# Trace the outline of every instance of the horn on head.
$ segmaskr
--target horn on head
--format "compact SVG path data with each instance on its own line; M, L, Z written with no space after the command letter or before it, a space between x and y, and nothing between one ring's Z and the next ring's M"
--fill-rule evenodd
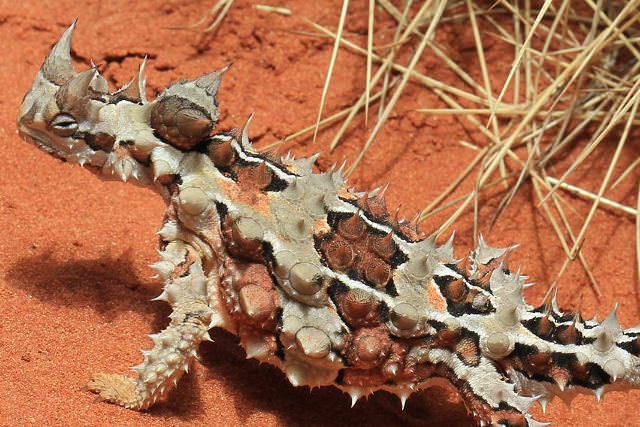
M144 70L146 65L147 57L145 56L139 68L138 74L127 84L122 88L114 93L115 99L127 99L134 102L145 104L148 102L146 96L146 80L144 76Z
M65 83L58 91L56 95L56 101L59 107L69 111L82 111L82 108L90 98L90 94L94 92L91 88L92 81L97 74L96 68L92 68L76 75Z
M76 75L72 65L70 49L73 32L76 26L77 20L75 20L63 34L58 42L54 46L45 60L41 68L41 71L44 77L57 85L61 86Z

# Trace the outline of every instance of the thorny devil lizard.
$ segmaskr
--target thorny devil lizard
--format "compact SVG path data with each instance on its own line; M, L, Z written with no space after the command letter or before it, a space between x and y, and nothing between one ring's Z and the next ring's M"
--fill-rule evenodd
M575 393L590 391L600 397L604 391L640 386L640 327L623 330L617 321L615 311L602 322L582 320L578 313L563 314L552 297L535 309L523 301L524 276L509 270L504 262L509 249L490 248L482 239L465 264L454 258L451 240L439 247L422 235L413 224L390 216L379 192L359 193L347 188L339 170L312 173L315 157L300 159L260 153L251 147L247 129L212 134L218 115L216 98L224 69L169 86L153 102L146 99L142 64L139 74L126 86L112 94L95 67L80 73L74 72L69 51L75 23L69 27L46 58L19 110L18 127L22 136L55 157L83 165L98 174L155 188L168 205L160 235L160 261L154 265L164 280L164 290L157 299L169 302L173 310L169 327L151 337L155 344L135 370L137 378L113 374L95 374L88 387L107 401L133 409L146 409L175 385L196 354L199 342L209 339L208 329L220 326L238 335L248 356L280 367L294 386L334 385L356 399L382 389L398 394L403 404L410 394L424 388L449 383L456 387L478 425L543 426L527 412L535 400L543 405L555 395L570 399Z

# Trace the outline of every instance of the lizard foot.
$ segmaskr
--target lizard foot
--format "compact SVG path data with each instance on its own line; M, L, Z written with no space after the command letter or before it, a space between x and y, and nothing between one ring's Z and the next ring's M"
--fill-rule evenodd
M100 399L112 403L128 408L135 409L142 409L138 402L136 390L136 381L124 375L114 374L97 373L93 375L87 386L90 391L98 394Z

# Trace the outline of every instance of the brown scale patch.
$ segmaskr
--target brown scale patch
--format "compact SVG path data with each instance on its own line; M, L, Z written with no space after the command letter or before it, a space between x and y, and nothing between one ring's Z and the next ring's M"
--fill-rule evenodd
M187 99L177 96L169 96L155 101L152 107L150 117L150 121L151 125L157 134L165 141L174 146L184 150L192 149L207 138L214 126L214 122L208 112Z
M393 235L394 234L390 233L385 236L371 236L369 239L369 247L372 251L386 262L390 262L397 249L397 245L393 240Z
M347 386L364 387L378 387L384 384L386 380L384 376L379 368L365 369L351 368L343 369L342 384Z
M415 366L413 370L416 378L415 381L419 383L424 381L433 376L437 368L432 364L420 364Z
M426 292L427 297L429 304L430 309L442 312L447 312L447 302L440 292L439 288L432 279L427 285Z
M565 388L570 378L569 372L567 369L555 366L551 366L549 373L550 377L554 380L561 390Z
M455 346L455 350L459 357L468 364L474 366L478 364L480 360L480 350L473 340L469 338L464 338L458 342L459 343Z
M380 303L368 293L360 289L353 289L345 293L337 295L336 300L338 310L342 318L352 327L368 327L380 324L381 320Z
M571 371L570 373L572 377L579 381L580 381L584 382L588 380L590 373L589 369L587 366L577 363L575 363L571 365Z
M433 339L432 344L435 347L444 348L453 351L455 351L460 339L461 333L460 329L443 329L438 332Z
M470 277L475 280L477 284L486 288L489 288L489 282L492 272L500 267L500 266L506 259L510 252L508 251L500 257L496 258L492 260L487 264L476 264L476 273ZM465 270L469 271L471 266L471 260L465 260L466 266Z
M258 240L245 239L238 231L234 225L235 221L227 215L223 220L221 228L223 239L230 254L238 258L254 260L255 261L259 261L263 260L262 242Z
M261 154L267 159L273 163L281 165L283 165L282 157L281 156L279 152L275 150L269 150L271 151L266 151Z
M485 312L489 311L491 306L490 299L480 291L475 289L470 289L464 302L464 303L469 304L473 304L477 297L478 301L476 301L475 308L480 311Z
M366 225L357 213L350 217L345 219L340 220L337 227L337 232L343 237L348 240L357 241L361 239L365 235L366 231Z
M171 174L169 175L163 175L157 178L157 182L164 186L168 187L177 182L178 175L175 175Z
M240 187L247 191L254 191L261 190L268 186L272 179L272 171L268 168L264 162L261 162L257 165L245 165L247 166L236 165L234 169L237 175L237 179Z
M386 327L382 326L375 328L361 328L351 336L350 342L348 343L343 352L348 362L356 368L369 368L380 365L388 356L391 350L391 342Z
M237 203L246 205L251 207L251 209L266 216L270 216L270 198L268 194L261 192L257 186L246 180L240 181L237 183L222 179L218 179L217 184L223 194L228 198L235 201Z
M342 199L347 200L354 201L358 198L344 187L337 190L337 196Z
M232 146L232 139L228 140L230 141L225 141L217 143L213 142L207 146L207 151L210 158L216 167L222 168L226 168L231 166L235 162L236 158L236 154Z
M381 259L370 253L365 255L361 262L356 267L361 276L365 277L367 281L375 285L376 289L383 289L387 284L391 275L391 266Z
M467 296L469 290L462 278L448 282L443 288L443 293L446 298L450 301L454 303L459 303L464 302Z
M421 234L417 223L404 220L399 220L397 226L398 230L411 241L416 241L421 239Z
M352 216L339 220L335 228L335 233L327 236L320 246L320 251L329 265L339 271L347 273L353 272L377 289L382 289L386 287L392 275L392 267L389 263L397 249L391 234L384 236L368 231L366 224L357 213Z
M576 344L578 337L578 333L575 322L574 322L567 327L560 329L556 335L559 341L563 344Z
M228 289L228 281L222 281L221 283L227 296L231 297L232 305L239 307L240 311L230 310L232 316L239 320L241 324L249 325L253 329L264 330L275 332L276 326L276 313L281 304L267 267L259 263L250 263L234 262L235 268L238 272L237 278L231 282L232 289Z
M238 290L250 284L257 285L269 290L274 288L269 272L266 266L260 263L245 263L247 264L237 265L240 272L237 279L233 281L234 288Z
M553 363L551 358L548 354L544 353L538 353L531 355L527 356L523 362L523 366L526 371L531 375L547 375L551 368Z
M639 355L640 353L640 336L633 341L633 354L635 355Z
M352 266L355 260L355 253L349 243L340 236L336 236L333 240L323 242L321 245L321 251L330 267L337 271L345 272Z
M546 313L543 317L539 318L538 324L536 330L536 334L541 337L549 337L553 331L554 327L550 319L549 311L546 311Z
M365 196L358 200L358 205L363 209L367 211L371 216L377 220L384 220L388 218L389 214L384 196L370 196L365 195Z

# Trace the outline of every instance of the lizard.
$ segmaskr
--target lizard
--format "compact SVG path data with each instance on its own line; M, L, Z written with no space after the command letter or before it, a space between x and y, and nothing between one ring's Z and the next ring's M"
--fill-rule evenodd
M146 99L144 60L135 78L113 93L95 65L80 73L74 71L70 50L75 21L52 48L20 105L17 122L19 134L40 149L64 161L80 165L104 179L115 179L147 187L158 193L167 204L159 240L160 260L153 265L165 284L157 299L171 304L170 324L163 330L150 336L154 344L135 368L136 377L101 373L93 374L87 387L106 401L135 410L146 410L174 387L196 357L199 343L210 339L208 330L219 326L237 335L248 356L279 367L294 386L334 386L350 395L353 403L379 389L397 394L403 406L410 395L428 387L454 385L478 426L546 426L532 417L528 410L536 400L544 408L555 395L568 400L578 393L593 392L599 399L605 391L635 388L640 384L640 327L624 329L617 320L615 308L603 322L583 320L579 312L563 313L550 291L539 308L527 304L523 297L527 277L509 269L507 257L513 248L493 248L482 239L466 259L455 259L452 239L439 246L419 230L417 224L390 214L381 191L359 192L348 186L340 167L317 173L313 168L317 155L301 159L256 151L249 138L250 116L242 129L216 132L219 88L228 67L170 85L153 100Z

